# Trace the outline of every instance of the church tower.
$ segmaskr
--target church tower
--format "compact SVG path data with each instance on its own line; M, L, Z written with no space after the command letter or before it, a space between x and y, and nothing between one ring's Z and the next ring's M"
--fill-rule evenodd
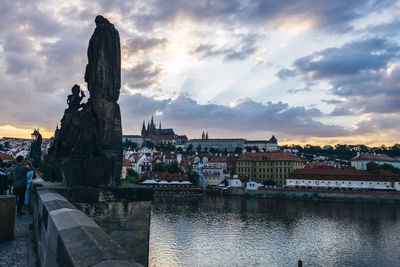
M142 137L146 137L147 133L146 132L145 121L143 121L142 130L141 131L141 135Z

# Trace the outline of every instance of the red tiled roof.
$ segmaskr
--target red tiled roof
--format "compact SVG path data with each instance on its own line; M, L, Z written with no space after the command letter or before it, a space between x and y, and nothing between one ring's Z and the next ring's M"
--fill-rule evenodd
M330 163L324 162L311 162L307 163L304 167L305 168L313 169L314 168L331 168L333 167L328 164Z
M158 172L157 172L154 172L151 174L153 179L156 178L160 180L164 180L169 182L172 181L189 181L188 177L179 173Z
M351 159L354 160L363 160L380 161L398 161L398 160L389 156L385 154L378 154L364 153L360 153L360 155L353 158Z
M400 181L400 176L392 172L385 170L377 170L377 172L372 172L365 170L357 170L353 168L346 168L342 169L332 168L317 168L311 169L296 169L292 171L289 175L287 179L298 179L321 180L359 180L364 181L377 180L388 179L393 180Z
M161 135L157 136L150 136L150 139L153 140L170 140L175 139L178 137L175 135Z
M294 155L289 152L257 152L253 153L251 152L248 152L241 154L238 159L238 161L293 161L304 162L304 160Z
M194 142L201 141L245 141L245 139L239 138L214 138L212 139L190 139L190 141L196 141Z
M132 167L132 163L124 157L123 158L123 166L126 167Z
M194 159L190 158L185 157L184 159L183 157L180 163L180 165L185 166L190 164L193 160Z
M223 156L212 156L210 160L208 161L211 162L225 162L226 164L227 160L227 156L225 155L221 155Z
M248 182L249 180L250 179L246 176L242 175L238 175L238 179L242 182Z

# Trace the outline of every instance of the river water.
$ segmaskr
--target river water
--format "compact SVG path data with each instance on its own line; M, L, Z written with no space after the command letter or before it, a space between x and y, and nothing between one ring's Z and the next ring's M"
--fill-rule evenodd
M196 198L155 198L152 210L150 238L149 266L297 266L297 262L300 258L305 266L400 266L400 204L344 203L263 199L232 196L209 195Z

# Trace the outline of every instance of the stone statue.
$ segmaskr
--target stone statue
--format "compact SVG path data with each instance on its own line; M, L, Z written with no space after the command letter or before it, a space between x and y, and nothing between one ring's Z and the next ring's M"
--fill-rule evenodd
M89 45L87 53L88 58L88 62L85 73L85 80L88 84L88 88L92 98L100 97L105 98L109 101L117 101L119 97L119 93L121 85L121 59L119 34L113 25L108 20L101 16L97 16L95 20L96 28L89 42Z
M30 154L30 158L33 159L33 165L36 169L37 168L40 166L42 151L41 152L42 137L39 131L40 130L34 129L34 132L31 134L33 141L31 144Z
M69 185L102 186L114 186L119 185L122 167L122 133L120 109L117 101L119 97L121 78L121 60L119 35L113 24L100 15L95 18L96 28L89 42L88 53L88 63L86 67L85 76L90 96L86 104L80 104L85 95L77 84L72 87L72 94L68 96L67 101L68 106L61 121L61 127L58 135L53 142L54 146L51 150L58 162L65 182Z
M75 84L72 88L71 90L72 94L68 96L67 101L68 106L69 104L69 110L77 110L85 105L83 104L81 104L82 99L85 97L84 92L80 90L80 86ZM79 93L81 94L79 97Z

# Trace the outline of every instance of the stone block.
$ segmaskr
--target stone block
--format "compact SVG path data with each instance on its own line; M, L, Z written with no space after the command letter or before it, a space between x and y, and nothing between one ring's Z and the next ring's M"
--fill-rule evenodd
M71 228L81 226L91 227L95 228L99 228L99 226L92 221L92 220L79 210L67 208L60 208L62 209L55 210L50 212L51 217L57 230L60 231Z
M108 260L101 263L92 266L95 267L110 267L108 266L117 267L143 267L143 265L138 263L128 261L112 260Z
M129 256L127 252L117 245L104 231L99 228L96 228L79 226L79 227L70 228L60 231L57 246L57 264L60 266L90 266L101 263L107 260L128 260Z
M15 214L16 198L14 195L0 195L0 242L3 241L9 241L14 239Z

